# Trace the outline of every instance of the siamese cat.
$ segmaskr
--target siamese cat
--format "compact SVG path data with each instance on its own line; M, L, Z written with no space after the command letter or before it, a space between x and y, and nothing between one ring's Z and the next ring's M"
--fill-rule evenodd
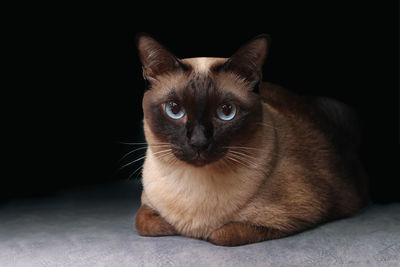
M140 34L137 39L139 57L143 67L143 75L148 85L143 97L144 131L148 146L142 173L143 194L141 198L142 204L136 215L135 221L138 234L145 236L181 235L206 240L216 245L235 246L285 237L310 228L327 221L352 216L366 204L368 199L366 175L356 153L359 141L356 119L352 110L343 104L327 98L298 96L279 86L269 83L262 82L262 66L267 55L268 35L261 35L248 42L229 58L218 58L204 57L179 59L152 37L146 34Z

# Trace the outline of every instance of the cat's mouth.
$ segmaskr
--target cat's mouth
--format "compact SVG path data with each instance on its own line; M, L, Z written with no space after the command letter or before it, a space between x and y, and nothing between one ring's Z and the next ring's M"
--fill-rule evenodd
M185 153L182 151L176 150L178 151L174 151L174 153L175 157L181 160L197 167L202 167L218 160L223 156L223 153L212 153L204 151L200 152L199 152Z
M196 156L195 155L195 159L192 162L192 164L198 167L200 167L206 165L208 163L209 163L207 159L202 155L203 154L198 152Z
M195 153L195 155L191 157L185 157L180 159L188 163L193 165L197 167L201 167L206 165L212 162L214 160L210 160L210 158L203 154L205 153L201 153L197 152L199 153Z

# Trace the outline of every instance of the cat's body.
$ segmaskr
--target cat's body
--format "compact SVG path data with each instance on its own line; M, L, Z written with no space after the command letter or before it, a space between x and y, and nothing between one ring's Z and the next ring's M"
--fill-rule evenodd
M143 64L152 67L152 86L146 93L143 102L145 135L149 146L143 169L143 183L142 206L136 218L136 227L142 235L164 235L177 234L204 239L219 245L238 245L287 236L325 221L353 215L364 205L367 198L365 174L355 154L357 140L352 135L352 116L346 107L336 102L321 98L301 98L280 87L267 83L259 83L249 70L229 65L230 71L222 70L230 59L234 64L243 49L232 59L214 58L196 58L179 60L184 66L184 71L159 71L142 59ZM224 93L238 105L237 115L231 122L218 120L209 115L205 116L206 110L190 109L192 105L185 106L185 117L167 122L159 120L157 107L164 94L171 96L170 88L180 88L192 92L184 100L194 98L193 103L200 103L213 111L213 98L225 99ZM209 153L209 161L202 159L200 149L194 160L185 149L172 153L164 149L169 141L173 150L181 137L172 137L183 130L189 141L200 140L212 140L216 145L207 143L204 154ZM180 120L182 125L173 130L159 124L176 123ZM194 130L188 130L189 121L194 121ZM225 91L215 96L213 92L221 89ZM206 137L208 126L214 131ZM218 136L217 127L221 127L222 137ZM257 87L259 93L252 93L253 87ZM226 126L234 120L237 126ZM162 47L157 47L156 52L162 51ZM244 80L241 74L251 78Z

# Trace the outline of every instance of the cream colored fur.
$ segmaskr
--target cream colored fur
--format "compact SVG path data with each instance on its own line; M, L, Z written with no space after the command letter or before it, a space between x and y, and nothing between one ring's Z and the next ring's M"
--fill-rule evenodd
M228 59L224 58L220 58L202 57L198 57L194 58L190 58L182 59L182 63L186 63L193 67L195 72L201 73L205 73L209 71L210 67L214 64L220 62L224 62Z
M173 163L165 157L160 157L152 154L157 152L149 146L143 169L143 188L142 202L155 210L181 234L199 238L205 238L215 230L225 224L233 220L250 199L265 181L266 177L265 170L271 162L274 146L272 146L275 133L270 127L263 127L255 141L259 144L253 146L260 148L270 144L264 151L254 150L252 165L248 162L236 163L229 167L221 161L202 167L195 167L184 162L177 160ZM144 126L148 144L157 143L145 121ZM270 119L267 109L264 109L265 117Z

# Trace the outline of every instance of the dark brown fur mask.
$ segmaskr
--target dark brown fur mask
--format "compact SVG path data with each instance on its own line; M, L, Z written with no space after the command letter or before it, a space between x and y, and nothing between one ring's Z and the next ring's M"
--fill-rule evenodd
M261 100L257 92L257 85L261 80L262 66L266 56L267 46L267 36L259 36L247 43L228 59L224 58L199 58L179 59L153 38L145 34L140 34L137 40L139 56L143 66L143 75L149 85L143 100L144 120L151 133L151 137L146 133L147 143L170 143L174 155L179 159L196 166L203 166L209 163L217 161L224 157L228 146L237 146L244 145L255 138L259 124L262 120L262 107Z

